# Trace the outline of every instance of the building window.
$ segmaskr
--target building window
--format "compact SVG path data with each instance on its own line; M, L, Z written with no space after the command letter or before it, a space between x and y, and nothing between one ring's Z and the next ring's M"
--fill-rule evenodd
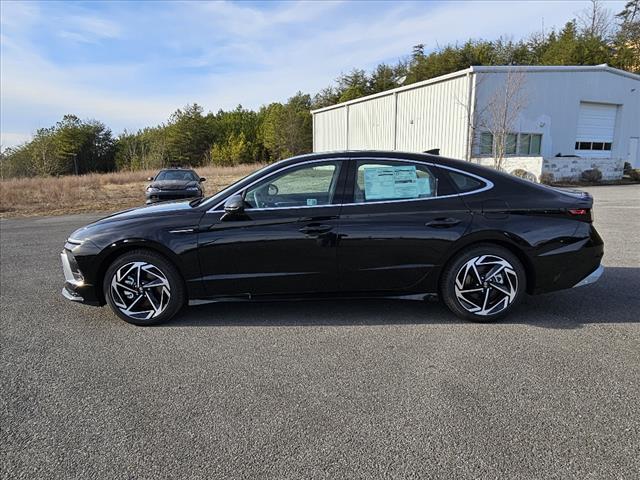
M536 134L520 133L519 136L519 144L518 153L521 155L540 155L541 149L541 142L542 134Z
M575 150L598 151L610 151L612 147L612 142L589 142L581 141L575 143Z
M541 144L542 134L522 133L507 133L505 137L505 155L540 155L541 151ZM494 155L494 148L493 135L488 132L482 132L480 136L480 155Z
M493 135L488 132L482 132L480 138L480 155L493 155Z

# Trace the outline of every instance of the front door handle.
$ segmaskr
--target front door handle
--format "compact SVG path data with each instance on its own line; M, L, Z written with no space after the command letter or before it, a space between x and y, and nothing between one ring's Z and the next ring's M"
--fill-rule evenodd
M332 230L334 226L321 224L319 225L308 225L299 229L299 232L306 234L312 235L316 235L326 233Z
M454 218L437 218L425 224L427 227L436 228L447 228L452 227L462 222L458 219Z

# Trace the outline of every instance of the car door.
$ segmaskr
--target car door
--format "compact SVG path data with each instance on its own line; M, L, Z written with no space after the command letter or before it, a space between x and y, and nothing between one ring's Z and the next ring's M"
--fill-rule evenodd
M462 236L469 225L471 216L463 201L458 197L447 177L438 169L421 162L369 158L362 158L351 162L346 196L351 198L345 201L341 214L338 254L340 285L342 292L382 291L423 292L429 274L434 271L451 245Z
M209 296L246 295L300 294L337 291L337 228L346 173L340 160L324 160L284 168L254 182L244 189L245 208L243 216L225 216L222 205L204 215L199 231L199 254L205 289Z

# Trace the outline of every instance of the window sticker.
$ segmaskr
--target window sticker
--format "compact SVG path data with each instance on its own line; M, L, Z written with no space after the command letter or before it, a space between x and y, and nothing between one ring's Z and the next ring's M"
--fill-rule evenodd
M306 201L307 206L316 206L318 203L317 199L313 198L307 198Z
M388 167L372 167L364 169L365 195L366 200L419 198L419 192L418 180L415 166L390 166Z

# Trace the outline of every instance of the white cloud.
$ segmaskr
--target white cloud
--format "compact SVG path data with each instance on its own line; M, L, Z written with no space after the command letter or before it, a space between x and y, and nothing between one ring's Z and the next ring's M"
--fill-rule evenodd
M0 22L3 27L15 27L24 28L29 26L36 22L40 17L40 12L38 7L34 3L28 2L6 1L0 3Z
M78 30L86 34L90 34L102 38L116 38L120 36L122 32L121 27L116 23L107 19L89 15L74 15L76 16L65 17L65 23Z
M5 148L19 145L29 140L33 135L26 133L4 132L0 132L0 150L4 150Z
M264 10L254 8L242 3L234 3L227 1L205 2L198 2L183 4L186 9L192 8L197 15L221 27L226 31L242 37L255 37L264 34L266 30L278 28L283 25L311 21L341 5L342 1L314 1L286 2L274 9Z
M118 38L121 34L121 28L113 22L93 16L74 16L70 17L66 17L64 23L68 27L57 32L59 37L78 42L87 43L91 44L106 39L111 39Z

